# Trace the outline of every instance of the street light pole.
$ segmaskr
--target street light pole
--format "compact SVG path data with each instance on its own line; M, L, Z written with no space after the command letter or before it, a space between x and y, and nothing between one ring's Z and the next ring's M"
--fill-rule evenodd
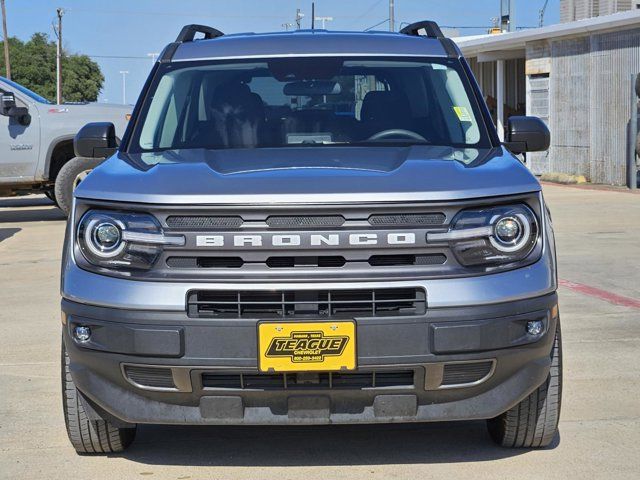
M329 16L316 16L314 21L318 21L322 22L322 29L324 30L326 25L325 22L334 20L333 17Z
M126 105L126 75L129 74L129 71L121 71L119 72L122 76L122 103Z
M157 53L146 53L148 54L146 55L152 59L152 66L155 65L156 58L159 56L159 53L155 52Z
M304 15L299 8L296 11L296 15L295 20L298 31L299 30L301 29L301 22Z
M389 0L389 31L394 32L395 30L395 7L394 0Z

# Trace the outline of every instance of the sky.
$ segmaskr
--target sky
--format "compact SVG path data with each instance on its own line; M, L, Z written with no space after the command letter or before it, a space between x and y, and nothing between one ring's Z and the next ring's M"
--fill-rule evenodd
M56 8L61 7L65 10L63 21L63 45L68 52L87 54L100 65L106 80L98 101L123 104L123 75L119 72L126 71L126 103L134 104L152 65L152 54L162 51L165 45L173 41L183 25L193 23L211 25L226 33L280 31L284 29L283 24L294 24L297 7L306 15L302 21L302 28L310 28L311 0L83 0L6 0L8 34L27 41L34 32L45 32L53 39L52 23L56 16ZM461 35L483 34L492 24L492 19L500 15L500 0L395 0L396 25L427 19L435 20L442 26L477 28L458 28ZM315 0L316 16L331 16L334 20L326 23L329 30L364 30L388 19L388 0ZM512 18L517 27L536 27L539 21L539 12L545 0L512 0L513 8ZM559 21L559 0L549 0L544 25L550 25ZM388 30L388 23L383 23L375 29Z

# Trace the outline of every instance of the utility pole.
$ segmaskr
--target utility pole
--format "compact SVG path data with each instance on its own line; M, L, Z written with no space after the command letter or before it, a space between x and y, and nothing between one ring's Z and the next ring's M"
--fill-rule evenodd
M322 22L322 29L324 30L326 25L325 22L334 20L333 17L329 16L317 16L316 15L315 20L318 21Z
M11 80L11 73L9 53L9 40L7 30L5 0L0 0L1 5L2 17L3 36L5 65L6 71L6 78Z
M512 22L512 13L513 13L511 0L501 0L501 4L500 27L502 32L509 32L514 31L514 26Z
M394 0L389 0L389 31L394 32L395 30L395 9Z
M299 30L301 29L301 22L304 15L299 8L296 11L296 15L295 20L298 31Z
M62 104L62 67L61 63L62 51L62 17L65 11L61 8L57 8L57 19L58 19L56 32L57 36L56 70L56 100L57 104Z
M121 71L119 72L122 76L122 103L126 105L126 75L129 74L129 71Z

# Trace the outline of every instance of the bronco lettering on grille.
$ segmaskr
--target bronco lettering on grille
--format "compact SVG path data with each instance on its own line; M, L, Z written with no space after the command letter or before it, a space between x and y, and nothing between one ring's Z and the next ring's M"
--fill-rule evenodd
M396 232L384 234L366 232L362 233L337 234L333 233L313 234L302 235L298 234L262 234L228 235L215 234L211 235L196 235L196 247L222 247L249 248L288 247L330 247L340 246L363 247L374 245L416 245L416 232Z

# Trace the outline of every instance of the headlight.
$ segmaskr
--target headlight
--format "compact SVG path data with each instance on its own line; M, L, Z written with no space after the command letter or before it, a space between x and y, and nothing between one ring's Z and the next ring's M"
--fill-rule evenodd
M101 267L113 269L122 269L145 270L151 268L161 253L165 245L184 245L185 240L184 236L165 236L157 220L152 216L147 214L90 210L80 220L77 230L77 244L83 256L90 264Z
M461 211L454 219L448 232L427 234L427 242L432 243L447 242L459 263L464 266L492 266L510 264L524 260L531 254L538 242L539 234L539 229L536 217L529 207L523 204L494 207Z

